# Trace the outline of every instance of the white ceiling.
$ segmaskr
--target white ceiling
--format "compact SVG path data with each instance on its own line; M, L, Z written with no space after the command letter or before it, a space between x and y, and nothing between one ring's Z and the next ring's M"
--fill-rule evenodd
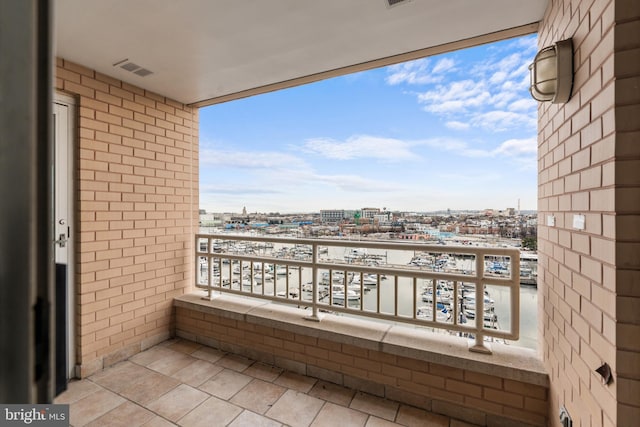
M185 103L207 104L219 97L298 78L484 35L537 22L542 18L548 0L410 0L389 8L386 0L54 0L56 55L114 77ZM143 78L112 65L126 59L154 73Z

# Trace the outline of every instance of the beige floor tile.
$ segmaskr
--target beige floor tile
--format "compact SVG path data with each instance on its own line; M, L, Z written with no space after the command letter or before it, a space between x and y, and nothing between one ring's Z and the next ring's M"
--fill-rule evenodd
M303 376L289 371L285 371L274 381L274 385L275 384L292 389L305 393L309 392L318 380L314 378Z
M323 381L318 381L308 393L309 395L344 406L348 407L352 401L355 391L352 389Z
M146 366L156 361L161 360L174 352L165 346L161 345L158 345L139 353L135 355L128 359L131 362L144 366Z
M433 426L440 427L458 424L446 417L333 384L290 372L237 355L230 354L181 339L176 339L162 343L81 381L71 381L66 392L56 398L55 403L70 403L71 422L74 427L125 426L165 427L179 425L187 427L212 426L251 427L314 426L363 427Z
M336 427L338 424L342 427L363 427L367 420L368 414L328 402L322 407L322 408L311 425L311 427Z
M203 360L198 359L170 376L184 383L195 387L199 386L216 374L223 370L224 368Z
M256 362L245 370L243 373L251 376L265 381L272 382L283 372L283 369L271 365L263 364L265 363Z
M170 338L155 345L153 346L156 347L162 347L167 348L172 345L182 340L182 338L176 337L172 338Z
M224 369L200 386L199 389L224 400L228 400L253 380L251 377L245 375L228 369Z
M449 427L478 427L478 425L465 422L460 420L452 419L450 421Z
M185 384L182 384L155 400L150 402L146 407L157 414L162 416L171 421L177 421L209 397L207 393L203 392Z
M203 347L191 353L191 356L200 359L205 360L212 363L217 361L224 357L225 353L219 350L208 347Z
M238 372L242 372L255 362L254 361L245 357L237 355L227 354L215 363L224 367Z
M148 368L165 375L171 375L196 361L197 359L187 354L171 350L162 358L154 361L148 364L147 367Z
M134 427L141 426L155 417L155 414L136 404L129 401L126 402L106 413L88 424L87 427Z
M110 391L103 389L94 392L70 405L70 423L76 427L81 427L105 414L125 402L125 399Z
M231 427L281 427L282 424L258 414L245 410L228 426Z
M399 404L396 402L360 392L357 392L354 397L350 405L351 408L391 421L394 421L398 410Z
M142 366L128 361L124 361L95 374L89 377L90 380L114 392L119 393L123 390L131 386L133 382L140 381L150 376L153 372Z
M445 416L436 414L417 408L404 405L401 405L395 421L400 424L410 427L449 427L449 418Z
M149 372L143 378L139 378L129 382L129 386L121 391L120 394L124 397L137 403L144 405L156 399L174 388L181 383L177 380L153 371L146 370Z
M54 404L69 404L81 399L103 388L87 379L83 380L74 380L68 383L66 391L57 396L54 400Z
M178 351L187 354L191 354L196 351L203 347L202 345L188 340L177 339L170 343L167 347L175 351Z
M177 424L171 422L158 415L154 415L154 418L153 418L142 426L140 427L168 427L177 426Z
M325 402L321 400L293 390L287 390L283 396L266 412L266 416L293 427L305 427L309 426L316 416Z
M230 402L260 414L264 414L285 392L286 388L267 382L257 379L255 379L235 395L230 401Z
M221 427L226 426L238 416L243 410L242 408L214 397L210 398L197 407L178 421L178 425L186 427Z
M366 427L405 427L400 424L399 424L379 418L372 415L370 415L368 420L365 426Z

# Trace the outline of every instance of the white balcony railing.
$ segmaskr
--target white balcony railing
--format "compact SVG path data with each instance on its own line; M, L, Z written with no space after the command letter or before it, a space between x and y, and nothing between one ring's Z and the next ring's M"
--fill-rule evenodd
M520 257L517 249L464 246L452 246L341 240L279 238L224 234L200 234L195 236L195 278L197 287L206 289L209 300L219 293L227 293L262 299L311 309L309 320L321 321L320 311L326 311L350 314L423 326L475 338L469 350L491 353L485 338L517 340L519 336L519 295Z

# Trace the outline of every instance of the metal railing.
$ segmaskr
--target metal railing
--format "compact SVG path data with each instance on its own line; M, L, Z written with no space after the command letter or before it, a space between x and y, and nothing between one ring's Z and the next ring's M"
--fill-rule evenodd
M465 246L450 246L366 241L286 238L227 234L197 234L195 238L195 279L197 287L207 289L207 299L213 299L216 293L227 293L262 299L311 309L309 320L321 321L320 311L351 314L423 326L474 338L470 351L491 353L485 338L515 340L519 339L519 294L520 258L518 249Z

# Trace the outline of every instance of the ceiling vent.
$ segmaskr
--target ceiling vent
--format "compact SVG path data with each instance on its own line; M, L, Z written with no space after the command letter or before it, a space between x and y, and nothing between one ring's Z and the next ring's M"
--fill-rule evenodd
M388 7L392 7L402 3L406 3L412 0L386 0Z
M142 77L145 77L153 73L153 72L134 63L129 61L128 58L113 64L114 67L118 67Z

